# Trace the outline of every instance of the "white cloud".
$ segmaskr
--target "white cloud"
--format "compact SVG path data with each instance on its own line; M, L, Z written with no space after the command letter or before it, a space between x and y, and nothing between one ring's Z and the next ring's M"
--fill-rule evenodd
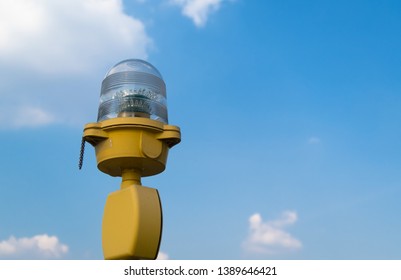
M75 124L93 121L96 117L96 113L100 86L103 76L112 65L123 59L130 58L147 58L149 50L152 46L152 40L146 32L145 26L141 21L126 14L125 15L122 0L0 0L0 129L27 127L36 127L54 123Z
M54 122L55 118L49 113L42 109L37 107L27 106L23 106L19 108L16 111L14 118L12 119L13 123L11 125L15 127L34 127L46 125L51 123Z
M64 244L60 243L59 239L55 236L49 236L46 234L38 235L31 237L16 238L12 235L9 239L0 241L0 258L21 259L48 259L59 258L68 253L68 246Z
M158 254L157 259L158 260L168 260L169 258L168 254L160 251Z
M146 58L148 49L151 44L151 40L146 33L144 25L141 21L125 14L121 0L38 0L34 1L28 0L1 0L0 5L0 56L1 66L18 67L26 69L31 69L44 73L75 73L89 70L100 61L104 61L104 57L113 53L121 56Z
M292 225L297 221L298 217L296 212L292 211L284 211L279 219L270 221L263 222L262 217L259 213L253 214L249 219L249 234L243 245L244 250L250 253L272 254L281 253L291 250L296 250L301 248L302 244L298 239L294 238L291 234L284 230L284 227Z
M311 137L308 139L308 143L311 144L319 144L321 143L321 139L317 137L313 137L315 136Z
M203 27L206 23L210 14L217 11L220 7L222 0L172 0L171 2L181 7L182 9L182 14L190 18L194 23L198 27Z
M8 106L4 104L5 108L0 111L0 127L5 128L27 128L25 127L33 128L47 125L56 122L56 119L53 115L42 108L34 106L28 105L15 106L9 105Z

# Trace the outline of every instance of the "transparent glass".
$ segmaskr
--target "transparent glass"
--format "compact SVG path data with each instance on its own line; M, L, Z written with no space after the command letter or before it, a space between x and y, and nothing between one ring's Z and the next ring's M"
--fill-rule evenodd
M167 124L168 122L166 98L166 87L160 72L151 64L145 61L137 59L129 59L120 62L111 68L106 75L102 83L98 116L98 121L102 121L107 119L119 117L144 117L160 121Z

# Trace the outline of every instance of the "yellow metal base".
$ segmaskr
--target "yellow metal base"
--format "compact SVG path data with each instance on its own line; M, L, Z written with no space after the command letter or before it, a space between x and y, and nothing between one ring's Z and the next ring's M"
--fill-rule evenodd
M104 212L102 228L102 240L104 259L156 259L159 249L161 239L162 227L162 212L160 198L157 190L137 185L130 185L108 195Z
M99 170L112 176L122 176L123 169L135 169L140 170L142 176L151 176L163 172L166 164L169 149L180 142L181 138L180 130L177 126L168 125L158 121L140 117L134 118L126 117L110 119L97 123L90 123L85 126L84 131L84 139L95 147L98 166Z

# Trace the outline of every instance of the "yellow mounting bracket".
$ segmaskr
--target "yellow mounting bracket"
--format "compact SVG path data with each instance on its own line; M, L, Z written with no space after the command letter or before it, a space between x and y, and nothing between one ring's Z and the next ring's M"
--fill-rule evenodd
M104 212L102 227L102 241L103 251L105 259L155 259L158 253L161 239L162 229L162 210L159 195L157 190L139 185L129 185L137 180L131 178L136 177L135 171L132 170L124 172L123 176L122 189L108 195Z

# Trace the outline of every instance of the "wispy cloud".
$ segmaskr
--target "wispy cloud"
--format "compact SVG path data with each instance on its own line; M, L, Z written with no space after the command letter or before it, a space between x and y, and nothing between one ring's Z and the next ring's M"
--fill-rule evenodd
M47 112L44 110L38 107L26 106L21 106L23 107L18 108L16 112L15 116L12 120L12 125L15 127L34 127L46 125L54 122L55 120L51 113Z
M56 118L54 117L52 113L48 112L44 109L37 106L27 105L13 105L1 104L5 107L0 112L0 128L6 129L13 128L34 128L51 124L56 122Z
M159 251L161 252L158 253L157 260L167 260L169 259L169 255L167 253Z
M60 242L57 236L50 236L46 234L38 235L31 237L16 238L12 235L9 239L0 241L0 258L7 259L49 259L60 258L66 254L69 250L68 246Z
M206 25L208 18L211 14L219 9L221 4L224 0L171 0L172 3L181 7L182 11L182 14L190 18L197 27L202 27Z
M321 139L317 137L313 136L309 138L308 141L309 144L319 144L321 143Z
M282 253L288 251L300 249L302 247L302 243L298 239L294 238L291 234L284 230L285 227L292 225L297 221L298 217L297 213L294 211L284 211L278 219L264 222L261 215L258 212L249 217L249 235L243 243L243 248L246 252L250 253L273 254Z

